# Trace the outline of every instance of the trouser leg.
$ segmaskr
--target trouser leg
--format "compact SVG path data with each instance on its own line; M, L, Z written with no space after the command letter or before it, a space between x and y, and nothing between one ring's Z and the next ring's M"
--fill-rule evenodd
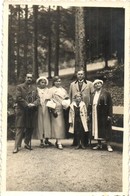
M77 137L75 133L74 132L73 144L71 145L76 146L77 144Z
M84 146L84 138L85 134L83 130L81 133L81 145Z
M24 139L25 144L28 144L29 146L29 142L31 141L32 134L33 132L33 128L27 128L25 134L25 141Z
M84 135L84 145L87 146L89 141L89 132L85 132Z
M76 142L76 146L80 146L80 133L76 133L75 136Z
M18 128L16 129L15 142L15 148L19 148L17 147L21 146L21 144L23 136L24 128Z

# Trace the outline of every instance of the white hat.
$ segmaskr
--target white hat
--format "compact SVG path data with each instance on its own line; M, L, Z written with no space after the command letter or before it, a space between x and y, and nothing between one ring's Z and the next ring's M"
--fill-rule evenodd
M46 81L46 85L48 85L48 79L46 77L42 76L40 76L36 81L37 85L38 84L40 80L45 80Z
M103 80L97 79L95 81L94 79L93 85L96 85L94 84L101 82L99 83L103 84Z

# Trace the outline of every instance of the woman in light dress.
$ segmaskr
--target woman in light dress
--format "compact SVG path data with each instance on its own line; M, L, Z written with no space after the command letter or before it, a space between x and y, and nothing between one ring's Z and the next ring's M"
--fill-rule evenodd
M48 79L45 77L42 76L38 78L37 81L36 80L38 94L40 98L40 105L38 107L38 112L37 127L36 131L33 135L33 138L41 140L40 141L40 146L41 148L45 146L46 145L51 145L51 142L49 142L49 138L51 138L51 127L50 114L48 108L49 107L46 107L47 100L50 98L49 95L49 90L47 86L48 86ZM43 138L45 138L45 140L43 143Z
M56 106L54 112L51 113L52 132L52 138L54 138L56 139L56 143L55 143L57 148L61 150L63 149L63 147L61 143L61 139L64 139L66 137L65 130L65 123L63 111L63 107L62 103L64 99L65 100L68 99L68 95L66 90L61 86L61 80L59 76L55 76L53 79L52 83L52 87L50 89L50 94L51 98L56 104Z

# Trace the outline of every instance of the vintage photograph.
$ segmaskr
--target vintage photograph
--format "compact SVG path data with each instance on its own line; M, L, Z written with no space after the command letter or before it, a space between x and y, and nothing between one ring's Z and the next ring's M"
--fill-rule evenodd
M61 193L83 193L96 195L100 193L104 195L108 193L115 195L116 192L119 195L127 192L127 178L128 172L127 168L128 158L127 145L128 131L128 89L126 86L129 69L128 56L127 38L126 25L128 24L126 4L103 4L97 3L94 5L89 4L73 5L62 3L58 4L26 3L16 3L12 2L5 2L6 20L5 18L7 42L4 49L7 59L5 63L7 83L6 100L6 109L5 140L6 148L5 159L5 190L7 193L16 192L27 192L48 193L53 194L53 192Z

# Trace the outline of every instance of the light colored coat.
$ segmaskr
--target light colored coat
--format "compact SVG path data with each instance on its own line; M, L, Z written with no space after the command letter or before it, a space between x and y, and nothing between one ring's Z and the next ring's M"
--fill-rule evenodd
M57 88L57 87L54 86L49 89L50 93L50 96L56 104L56 106L55 111L56 111L58 115L56 119L51 113L51 117L52 133L52 138L59 139L64 139L65 137L65 123L63 110L62 101L67 97L68 97L67 91L62 87Z
M38 117L36 125L36 128L33 133L33 139L43 139L43 134L44 136L44 138L51 138L51 121L49 111L47 105L46 107L47 99L51 98L50 97L49 94L49 90L46 86L46 88L42 89L37 88L38 94L40 98L40 105L38 107Z
M87 111L85 103L82 101L81 101L79 105L80 109L80 115L81 119L85 132L88 132L87 117ZM76 106L77 108L75 101L73 101L70 106L69 115L69 123L72 123L72 126L70 126L69 131L70 133L74 133L74 125L75 117L74 106Z
M79 89L78 81L79 80L75 81L70 84L69 95L71 102L74 100L75 93L76 95L79 91L82 95L82 98L86 105L87 108L90 103L90 97L91 95L94 91L93 85L91 81L85 80L84 80L81 91Z

